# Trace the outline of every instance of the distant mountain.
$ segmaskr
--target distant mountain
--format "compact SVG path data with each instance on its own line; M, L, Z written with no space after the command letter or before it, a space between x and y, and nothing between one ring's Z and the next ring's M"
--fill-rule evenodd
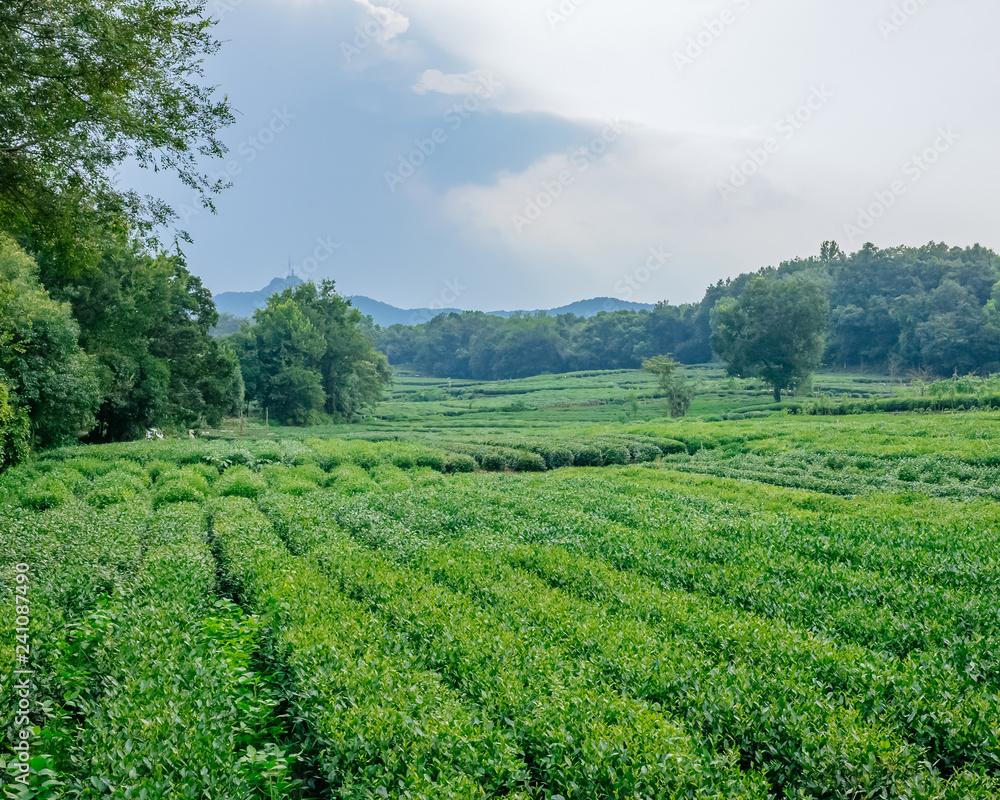
M349 298L362 313L371 316L377 324L384 328L395 324L414 325L426 322L441 314L454 313L461 313L461 309L403 309L363 296L354 296ZM623 310L653 310L655 305L629 302L614 298L597 298L578 302L545 311L552 316L570 313L580 317L592 317L603 311L611 312ZM509 317L515 312L506 310L486 311L490 315ZM522 313L538 313L536 310Z
M224 292L214 296L217 309L220 314L227 314L240 318L250 318L257 309L266 306L269 296L302 283L298 277L292 276L285 278L276 278L262 290L251 292ZM397 324L412 325L424 323L441 314L461 313L461 309L403 309L363 296L353 296L348 298L363 314L371 316L377 324L384 328ZM654 305L622 301L615 298L604 297L581 301L546 311L552 316L571 313L581 317L591 317L603 311L636 310L652 310ZM499 310L486 313L507 318L516 312Z
M577 316L589 318L603 311L612 312L624 310L641 311L651 311L655 308L655 304L647 304L624 301L616 298L604 297L588 300L582 300L547 312L551 315L558 315L571 313Z
M245 318L252 317L254 311L267 305L267 301L270 296L302 283L300 279L294 276L283 278L276 278L266 287L258 291L242 292L224 292L214 296L216 307L220 314L230 314L236 317Z
M365 296L353 296L348 298L363 314L371 316L377 324L383 327L389 327L396 324L411 325L424 323L443 313L461 313L461 309L438 309L434 310L427 308L406 310L373 299Z

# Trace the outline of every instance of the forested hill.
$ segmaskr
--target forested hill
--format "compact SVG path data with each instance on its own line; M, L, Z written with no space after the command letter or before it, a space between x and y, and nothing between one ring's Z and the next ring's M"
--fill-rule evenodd
M501 379L564 371L639 367L645 358L671 352L681 363L701 363L711 360L711 311L720 299L739 296L750 279L810 281L820 286L829 298L830 312L825 364L838 367L874 366L904 373L916 371L942 376L1000 370L1000 256L981 246L961 248L932 243L922 247L880 249L870 244L848 256L833 243L825 243L819 257L801 258L712 285L700 303L677 306L661 303L651 311L618 311L585 318L570 314L517 314L507 319L476 312L442 315L420 326L393 326L381 332L379 345L394 365L407 365L430 375L478 379Z
M274 278L266 287L258 291L224 292L214 295L213 299L222 320L216 331L216 335L227 335L238 330L242 323L252 317L255 311L266 307L270 297L302 283L301 279L295 276ZM376 324L382 327L390 327L397 324L414 325L426 322L442 314L462 313L459 309L447 308L422 308L404 309L361 295L354 295L347 298L363 314L371 317ZM616 298L602 297L578 301L565 306L545 311L551 315L570 313L583 317L591 317L603 311L638 310L653 310L653 305L621 300ZM517 313L539 313L502 310L486 312L493 316L509 317Z

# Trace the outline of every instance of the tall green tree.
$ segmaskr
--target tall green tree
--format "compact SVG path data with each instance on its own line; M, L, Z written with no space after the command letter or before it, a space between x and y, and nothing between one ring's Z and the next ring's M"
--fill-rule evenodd
M311 282L304 283L286 291L287 295L297 303L322 336L326 346L319 363L325 395L325 413L341 419L350 420L367 408L374 408L383 398L384 388L391 380L391 370L384 355L377 351L374 341L375 333L366 317L336 292L334 280L324 280L318 285Z
M824 340L829 313L829 306L824 292L815 284L802 281L773 281L757 278L750 282L740 298L720 300L713 310L711 343L715 351L726 364L727 371L731 376L761 378L772 387L776 403L780 401L782 391L796 389L819 367L824 349Z
M27 457L30 446L30 422L25 411L12 400L10 387L4 382L0 380L0 472L7 467L15 464Z
M306 425L318 422L323 412L325 397L319 365L326 351L325 338L292 299L277 299L273 296L267 307L255 315L256 323L251 330L254 346L253 355L258 361L259 376L254 388L259 403L273 414L275 420L285 424ZM245 360L250 353L245 350L240 359Z
M64 286L60 294L71 303L82 330L81 343L98 362L102 397L92 438L101 442L135 438L151 427L193 428L217 424L223 415L242 403L238 358L223 344L209 334L218 317L210 294L177 256L150 257L135 245L117 247L104 253L98 269L86 272L75 282Z
M56 302L40 284L35 262L8 237L0 235L0 381L10 387L4 401L22 407L29 420L32 437L39 446L59 444L74 437L91 426L100 398L95 361L84 353L79 344L80 330L68 304Z
M318 423L324 414L348 422L382 401L384 387L392 378L386 357L376 350L372 336L361 313L336 293L334 281L323 281L320 285L304 283L271 297L266 308L256 311L253 325L243 329L228 339L239 356L248 399L256 400L277 421L295 426Z
M223 187L200 170L199 158L223 155L225 149L216 134L234 118L225 98L215 98L213 87L203 85L202 60L219 48L204 0L19 0L0 5L0 228L30 238L31 251L53 255L52 263L71 275L98 260L104 235L112 229L149 237L157 226L172 222L174 214L166 204L117 185L113 170L128 159L158 171L173 172L210 207L212 194Z
M657 376L659 389L667 395L672 418L680 418L685 416L690 407L694 394L693 390L684 379L682 372L682 366L669 355L654 357L643 361L643 370Z

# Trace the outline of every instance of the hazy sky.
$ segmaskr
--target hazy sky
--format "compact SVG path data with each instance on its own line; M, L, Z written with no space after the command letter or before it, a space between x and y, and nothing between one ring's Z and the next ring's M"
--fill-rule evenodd
M238 111L238 123L224 132L231 156L210 169L229 172L234 185L217 202L218 214L196 213L186 190L143 173L122 178L173 202L196 243L187 247L190 265L213 291L258 289L293 263L300 275L335 278L339 289L411 308L435 304L482 309L551 307L587 297L612 295L645 302L698 300L710 282L790 258L815 254L826 238L854 251L867 241L886 246L934 241L999 248L1000 49L994 45L1000 17L997 0L719 0L390 0L210 0L225 47L205 68Z

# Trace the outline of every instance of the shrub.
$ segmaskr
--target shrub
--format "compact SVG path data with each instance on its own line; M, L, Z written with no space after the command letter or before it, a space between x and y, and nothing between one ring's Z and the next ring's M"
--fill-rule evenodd
M327 483L329 476L315 463L308 463L300 466L288 467L281 465L268 465L261 470L261 475L273 490L283 494L299 496L312 491Z
M634 445L631 450L633 460L637 463L646 463L655 461L663 455L663 452L657 445L646 443Z
M159 508L167 504L191 502L198 503L205 499L205 495L193 482L181 479L159 483L153 493L153 508Z
M159 480L161 476L176 469L176 465L166 461L158 460L149 464L147 468L147 473L151 479L155 482Z
M575 465L581 467L598 467L603 466L603 457L601 451L595 446L585 445L576 449L573 455L573 460Z
M91 483L85 477L75 470L66 468L51 471L50 477L63 483L75 496L82 497L90 491Z
M107 474L95 480L92 489L86 497L88 504L100 509L133 499L143 493L146 488L145 482L137 476L125 472L115 471ZM146 478L144 472L142 477Z
M329 472L350 460L347 454L345 444L342 440L331 440L309 439L306 443L313 451L316 462L324 471Z
M623 446L617 445L604 447L602 455L605 465L627 465L631 459L631 454L629 449Z
M565 467L569 467L573 465L573 452L566 448L558 448L548 451L545 455L547 465L549 469L556 469Z
M328 476L317 463L306 463L290 469L289 472L301 480L310 481L317 484L323 484L328 480Z
M368 472L360 467L350 464L344 464L332 472L329 484L336 487L339 493L350 495L361 494L372 490L375 484Z
M48 477L28 485L20 491L19 495L21 507L40 511L58 506L71 499L73 493L62 481Z
M248 468L241 466L228 468L216 484L219 496L231 496L255 499L263 495L267 489L267 484L261 476L252 472Z
M131 475L139 479L143 486L148 487L151 482L146 469L137 461L130 459L123 459L113 463L113 469L104 474L126 474Z
M177 470L165 473L161 476L160 481L164 483L177 482L179 481L189 483L206 496L210 493L210 485L208 481L200 472L195 470L190 466L185 466Z
M916 466L909 464L899 468L898 475L899 480L906 482L918 482L920 479L920 473Z
M415 461L417 467L422 467L429 468L438 472L444 472L446 468L446 456L443 451L428 449L422 449L417 455Z
M383 464L374 468L370 474L372 479L379 487L382 491L390 493L397 493L411 488L411 483L406 471L396 466L387 464Z
M843 469L847 464L848 462L846 458L839 454L831 454L825 459L825 464L827 468L838 471Z
M214 466L204 462L200 462L190 466L191 472L202 476L209 484L213 484L220 478L220 471Z
M417 467L410 475L410 479L415 487L428 487L426 486L441 487L446 484L445 479L441 472L429 467Z
M480 459L480 464L483 470L491 472L502 472L507 470L509 465L506 454L498 450L487 450L482 455Z
M412 452L405 450L401 450L393 453L391 458L393 466L403 470L412 469L415 465L415 459Z
M167 504L186 502L201 502L211 493L211 487L208 480L196 464L161 473L157 479L153 495L153 508L159 508Z
M68 465L82 474L86 477L92 479L111 471L115 467L114 463L110 461L106 461L93 457L78 457L68 462Z
M674 439L656 439L655 444L662 452L665 455L688 453L688 446L684 442Z
M478 465L476 461L472 456L462 453L453 453L448 456L446 463L446 471L449 473L472 473L477 471Z
M547 470L547 466L544 458L536 453L522 450L516 453L514 467L518 472L543 472Z

